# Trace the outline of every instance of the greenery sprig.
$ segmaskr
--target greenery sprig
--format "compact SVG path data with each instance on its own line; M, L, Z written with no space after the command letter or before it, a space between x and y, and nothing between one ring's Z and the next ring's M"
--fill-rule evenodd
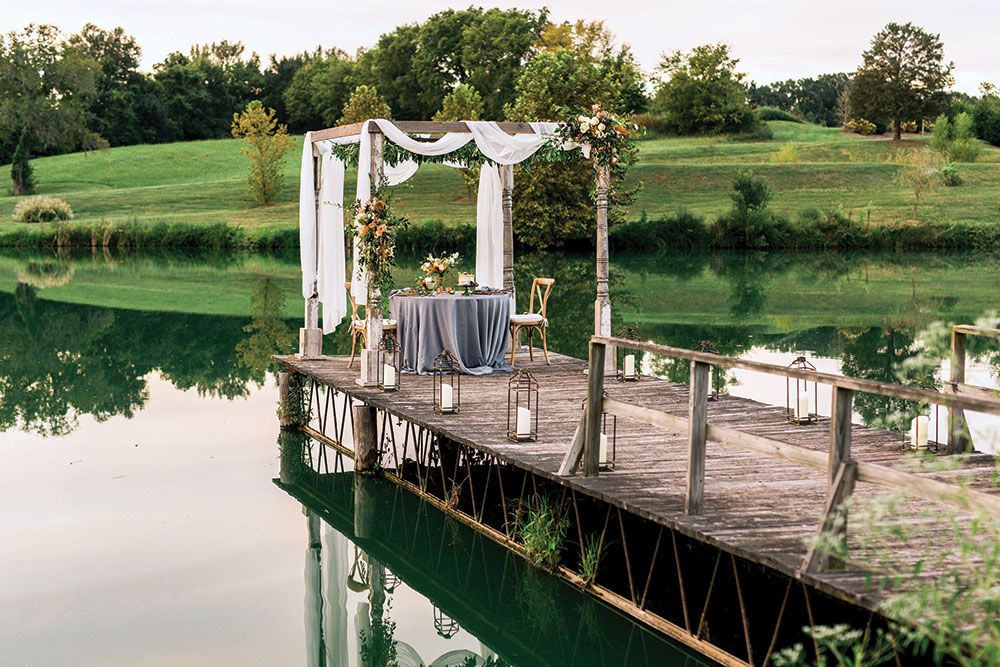
M351 237L359 240L358 244L360 252L359 263L367 270L369 290L369 304L373 303L373 296L377 289L384 299L393 285L392 268L395 264L395 235L400 228L405 228L409 220L396 214L385 200L377 196L365 202L355 202L351 207L353 214L353 222L347 225L347 230Z

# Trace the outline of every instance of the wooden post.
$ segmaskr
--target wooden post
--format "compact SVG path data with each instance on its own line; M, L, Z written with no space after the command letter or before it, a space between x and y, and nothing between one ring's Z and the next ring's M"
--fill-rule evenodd
M296 422L298 414L297 406L293 406L290 384L292 375L288 372L278 372L279 398L279 425L281 429L295 428L300 425Z
M595 303L595 321L594 334L601 336L611 336L611 303L609 289L608 195L610 184L610 169L606 166L598 166L597 170L596 193L597 236L596 245L596 263L597 295ZM605 358L605 369L613 371L616 355L613 348Z
M948 438L947 453L952 454L966 452L970 441L966 417L963 409L955 407L948 407ZM965 383L966 351L967 338L965 333L953 331L951 337L950 381L952 385L952 390L957 393L959 386Z
M580 462L583 452L587 421L587 412L583 411L579 422L574 432L570 447L564 457L557 474L561 476L573 476Z
M503 247L503 289L509 291L511 302L511 313L516 312L515 290L513 269L514 259L513 246L512 215L513 165L505 165L500 167L500 171L502 182Z
M710 365L702 362L692 361L690 374L688 459L687 468L688 475L685 502L685 512L690 515L701 514L704 503L704 485L706 450L708 392L708 378Z
M354 471L359 472L369 472L373 470L377 462L377 452L378 448L377 435L377 424L375 408L366 404L361 404L352 406L353 414L354 462Z
M322 333L318 321L318 271L317 278L313 280L311 295L306 299L304 317L304 327L300 329L299 346L299 355L308 358L318 357L322 355ZM313 159L314 169L314 203L316 210L316 238L319 239L319 211L321 204L320 192L322 180L322 159L314 155ZM313 257L314 268L318 269L319 254L317 245L317 254Z
M853 409L853 391L839 387L834 387L832 397L828 472L830 484L833 484L841 464L851 459L851 421Z
M384 528L381 522L383 518L379 511L376 492L374 485L375 480L363 475L355 475L353 481L354 523L354 532L357 537L376 538Z
M857 474L857 462L849 460L840 464L833 478L817 535L817 543L809 548L800 571L808 573L822 572L830 566L828 546L846 539L847 515L844 505L853 493Z
M588 393L586 411L586 428L583 457L584 467L584 476L593 477L598 475L599 463L599 453L603 408L603 395L604 375L603 370L605 362L606 346L602 343L590 342L589 355Z
M378 352L378 345L382 338L383 316L381 305L381 295L378 289L368 289L368 302L366 306L365 341L366 346L361 352L360 376L356 382L362 386L377 386L377 371L380 362ZM384 168L384 136L373 123L371 127L371 172L373 196L385 185Z
M308 435L296 429L282 429L278 436L278 442L280 455L279 462L279 480L285 484L293 484L300 480L310 469L304 462L304 454Z

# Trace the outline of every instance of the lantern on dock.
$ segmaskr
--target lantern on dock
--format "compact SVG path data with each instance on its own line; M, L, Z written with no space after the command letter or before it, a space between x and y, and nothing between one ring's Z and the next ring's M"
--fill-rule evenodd
M725 372L723 368L717 365L709 365L708 400L712 401L717 400L724 391L725 377ZM709 341L701 341L700 346L700 351L718 355L720 354L719 350Z
M636 381L640 380L641 376L639 365L641 358L635 349L625 346L619 346L616 352L616 373L618 381ZM627 325L623 330L619 332L618 337L631 341L639 341L638 329Z
M599 440L599 447L598 462L599 468L607 470L614 470L616 458L617 424L617 416L603 412L601 420L601 432ZM581 409L586 411L586 398L581 403ZM603 392L604 399L608 398L607 392Z
M434 410L441 414L455 414L459 412L460 406L460 387L461 367L458 361L447 350L443 350L435 359L433 363L434 390Z
M377 370L377 381L379 389L384 392L398 391L400 381L400 347L394 333L386 331L383 335L378 345L379 363Z
M907 412L907 416L914 415L903 425L909 428L903 432L903 449L909 451L920 451L932 449L936 452L941 444L940 431L941 420L940 415L940 405L936 403L929 405L925 403L917 404L916 410ZM917 382L916 387L933 391L937 389L928 383Z
M818 406L818 386L816 382L800 378L793 378L786 375L786 422L800 425L814 423L817 419L817 415L810 411L810 404L814 407ZM805 371L816 371L815 366L808 361L805 356L799 356L789 364L788 368ZM813 396L810 401L810 392Z
M518 369L508 382L507 423L507 438L512 441L517 442L535 441L537 439L539 406L538 405L538 383L532 372L522 369Z

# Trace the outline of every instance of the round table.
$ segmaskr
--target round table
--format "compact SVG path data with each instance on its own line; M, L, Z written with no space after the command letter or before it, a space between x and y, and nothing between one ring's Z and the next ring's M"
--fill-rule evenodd
M390 297L390 310L397 323L397 334L401 349L401 366L403 372L432 374L434 359L444 350L448 350L459 362L463 373L478 375L511 370L505 359L509 334L510 300L507 294L462 295L454 293L434 296L397 295Z

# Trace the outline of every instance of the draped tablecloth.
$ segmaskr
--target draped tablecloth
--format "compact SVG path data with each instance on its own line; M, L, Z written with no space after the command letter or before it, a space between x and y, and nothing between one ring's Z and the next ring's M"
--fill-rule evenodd
M463 373L480 375L513 369L505 360L509 332L510 300L507 294L466 296L445 294L436 296L391 296L390 301L392 316L397 322L397 334L401 347L402 371L423 374L432 374L434 360L445 348L459 361Z

